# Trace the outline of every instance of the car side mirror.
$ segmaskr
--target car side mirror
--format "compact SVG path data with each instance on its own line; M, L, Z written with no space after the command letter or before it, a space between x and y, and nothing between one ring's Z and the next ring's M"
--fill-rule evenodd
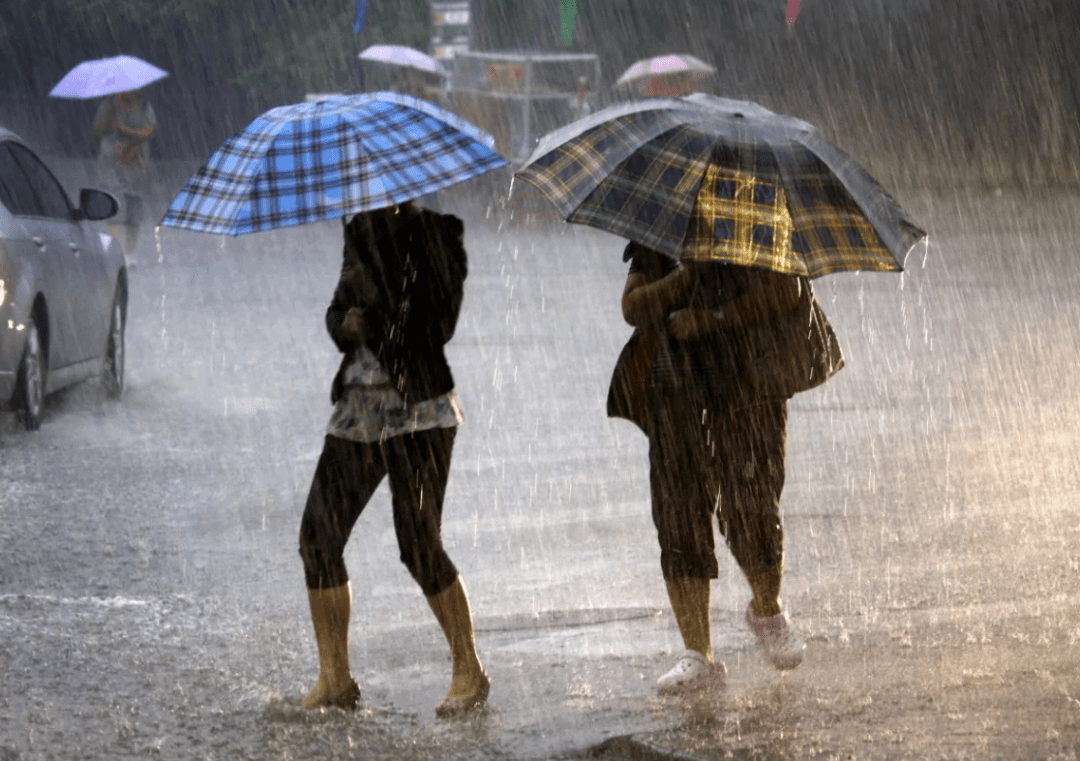
M110 194L100 190L85 188L80 191L80 216L84 219L95 221L107 219L116 215L119 209L118 201Z

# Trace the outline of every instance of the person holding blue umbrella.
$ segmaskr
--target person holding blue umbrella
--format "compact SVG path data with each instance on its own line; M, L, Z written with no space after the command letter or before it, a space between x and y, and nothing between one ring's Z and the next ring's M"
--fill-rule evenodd
M304 708L354 707L361 693L351 675L348 657L348 625L351 608L351 588L342 555L352 528L383 478L389 479L400 558L421 588L451 647L453 676L449 693L436 709L441 717L469 711L484 704L491 684L477 654L471 611L462 580L441 542L442 509L456 429L465 419L443 347L454 333L468 267L461 219L428 211L408 202L356 215L346 226L341 276L326 316L327 329L343 356L331 393L334 407L301 522L300 546L320 661L318 683L303 699Z
M343 356L330 393L333 408L301 521L299 545L320 664L316 685L301 699L304 709L355 708L362 694L350 670L348 636L353 590L342 555L353 527L383 479L389 480L400 559L417 582L449 643L452 657L452 686L435 711L442 717L473 711L486 703L490 682L477 654L471 610L464 586L441 541L441 517L456 429L465 419L444 348L454 335L468 266L461 219L420 208L413 200L507 164L493 149L492 136L433 104L406 95L382 92L355 96L337 96L271 109L227 140L191 178L171 204L161 224L201 232L238 235L338 218L344 220L343 268L325 319L328 332Z

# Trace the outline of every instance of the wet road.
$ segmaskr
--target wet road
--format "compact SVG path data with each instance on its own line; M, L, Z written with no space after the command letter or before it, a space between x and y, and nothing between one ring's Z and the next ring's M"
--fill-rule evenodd
M338 273L340 229L335 223L235 240L163 231L158 249L147 239L131 274L127 390L115 405L91 382L53 397L40 432L23 434L10 414L0 415L0 680L0 759L91 758L551 758L568 756L622 735L701 756L911 758L1074 758L1080 741L1080 538L1073 498L1080 480L1077 372L1080 199L947 194L900 198L931 234L929 246L912 252L905 275L837 275L815 284L845 348L848 367L824 388L797 397L791 405L785 523L788 548L784 597L811 644L806 664L784 677L765 669L740 620L749 593L725 551L712 597L715 653L729 664L730 684L724 696L697 704L658 700L652 683L682 647L667 608L649 512L645 440L630 424L603 417L608 377L628 330L619 317L622 241L588 229L467 219L470 266L465 305L449 355L469 420L457 439L445 518L445 540L471 591L482 655L494 680L489 713L474 722L437 722L432 709L449 682L448 656L426 605L398 560L384 487L363 517L346 554L356 591L351 658L366 695L360 714L303 715L293 704L315 675L316 660L296 546L299 516L318 454L338 357L321 321Z

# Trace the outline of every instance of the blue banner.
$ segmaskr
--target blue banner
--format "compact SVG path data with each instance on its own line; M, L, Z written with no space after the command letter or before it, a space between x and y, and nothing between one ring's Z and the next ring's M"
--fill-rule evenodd
M352 31L355 34L359 33L363 28L366 22L367 0L356 0L356 12Z

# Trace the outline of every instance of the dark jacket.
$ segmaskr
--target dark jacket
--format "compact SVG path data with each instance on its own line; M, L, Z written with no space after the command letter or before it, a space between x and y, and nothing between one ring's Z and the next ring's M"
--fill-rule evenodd
M454 389L454 382L443 348L453 335L460 310L467 267L463 222L453 215L443 215L408 204L393 209L357 214L346 226L341 275L326 317L327 330L344 357L333 383L331 398L334 403L342 396L344 373L361 343L344 336L341 326L350 307L362 309L367 334L363 343L378 357L407 404L432 398ZM365 277L375 280L373 289L362 282Z
M607 404L608 416L629 419L643 430L648 430L647 388L660 381L666 387L665 403L692 403L691 394L702 393L709 398L717 395L739 405L754 399L785 399L823 384L845 365L839 342L815 296L809 278L800 278L800 297L793 308L761 320L754 328L723 330L681 343L653 328L635 331L621 352L610 383ZM716 264L703 279L698 280L686 303L674 305L720 308L739 295L771 286L777 276L763 277L761 272L746 267ZM660 278L675 266L670 262L655 275ZM633 258L634 244L629 245L624 259Z

